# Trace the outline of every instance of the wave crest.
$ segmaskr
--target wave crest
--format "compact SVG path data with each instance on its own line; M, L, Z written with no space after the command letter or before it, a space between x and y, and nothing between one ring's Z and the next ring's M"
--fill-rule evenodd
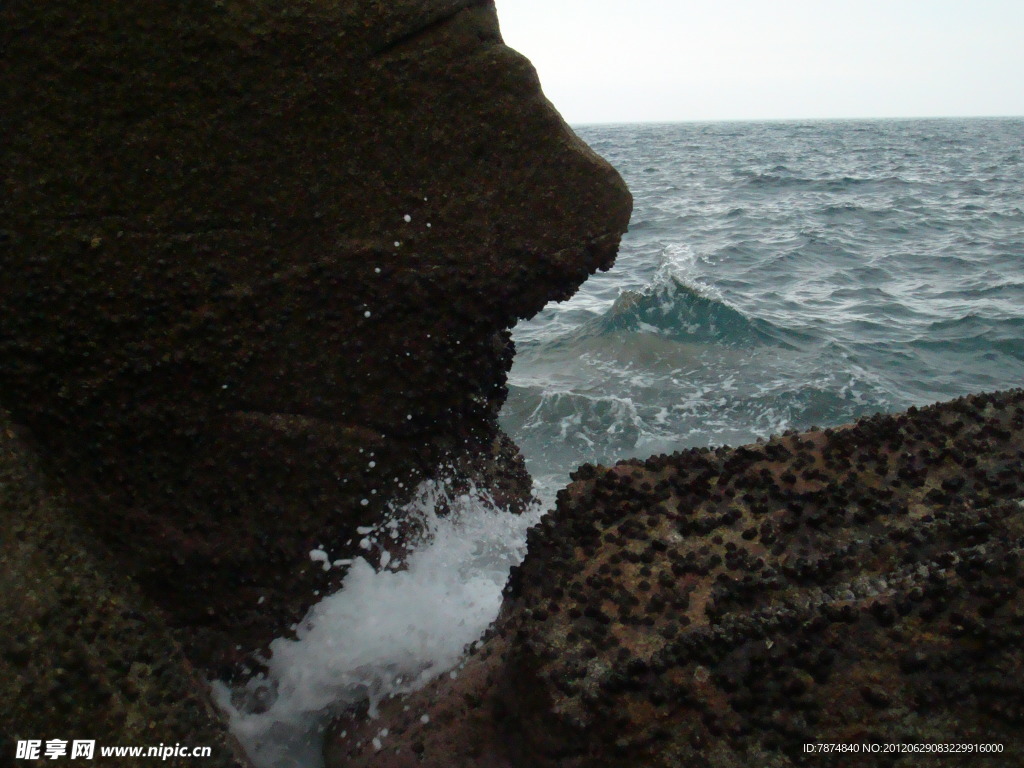
M669 269L662 268L651 283L638 291L624 291L604 314L594 320L590 331L605 335L624 332L637 332L650 333L688 342L736 347L755 346L773 341L769 323L748 317L719 298L709 296L684 282Z

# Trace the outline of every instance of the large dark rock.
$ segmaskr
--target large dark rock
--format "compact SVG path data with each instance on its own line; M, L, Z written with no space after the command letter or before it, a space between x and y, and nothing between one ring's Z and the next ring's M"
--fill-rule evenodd
M1005 767L1024 764L1024 391L972 397L899 415L865 419L853 426L784 436L738 449L696 450L605 467L584 466L529 540L529 554L506 588L507 598L491 635L465 662L455 679L446 676L412 697L390 701L376 721L341 720L328 744L328 766L491 768L685 767L950 765L951 754L914 751L913 745L999 745L1000 752L963 754L965 764ZM843 744L847 750L829 755L804 751L807 744Z
M501 43L493 3L450 0L321 2L13 0L0 5L0 164L4 169L0 203L0 402L31 431L50 472L65 485L74 511L177 628L191 659L219 675L288 626L331 580L307 555L316 546L338 557L350 554L353 529L377 520L384 504L448 461L513 505L526 499L530 485L517 450L495 426L512 352L507 329L551 300L568 297L590 272L610 266L630 212L630 197L618 175L572 134L542 95L531 64Z
M94 740L94 760L107 765L139 765L140 759L101 759L100 748L117 746L146 747L162 745L210 748L203 765L232 768L249 764L209 702L203 677L186 662L173 636L139 591L119 571L118 565L98 540L74 520L63 496L44 476L30 443L0 409L0 506L5 524L0 539L0 708L0 765L37 765L52 761L15 761L18 740L65 740L67 752L61 760L70 760L73 740ZM168 758L162 765L195 765L196 758Z

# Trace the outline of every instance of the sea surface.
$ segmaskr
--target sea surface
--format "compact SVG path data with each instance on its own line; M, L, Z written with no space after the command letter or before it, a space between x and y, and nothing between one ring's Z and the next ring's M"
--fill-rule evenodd
M839 424L866 415L1024 383L1024 119L582 126L576 130L623 174L635 197L634 216L615 268L588 281L571 301L552 306L514 330L518 350L502 425L524 450L542 502L527 515L511 516L474 492L454 497L443 485L422 485L415 500L375 527L358 530L367 551L396 534L398 519L417 516L426 533L402 562L332 561L330 554L314 548L309 557L323 567L349 567L341 590L316 604L291 637L274 640L266 672L233 689L219 682L215 689L238 737L261 768L319 767L323 728L342 710L416 688L441 674L457 675L463 646L479 637L498 611L509 568L525 555L526 534L580 462L606 463L699 445L740 444L787 429ZM383 728L372 737L378 749L388 749L388 733ZM452 511L441 518L435 512L440 495Z
M515 329L517 353L502 424L522 448L545 501L566 483L566 474L582 462L606 463L699 445L741 444L788 429L841 424L871 413L896 411L969 393L1024 385L1024 119L934 119L579 126L577 132L620 171L634 195L634 214L614 269L591 278L571 301L554 305Z

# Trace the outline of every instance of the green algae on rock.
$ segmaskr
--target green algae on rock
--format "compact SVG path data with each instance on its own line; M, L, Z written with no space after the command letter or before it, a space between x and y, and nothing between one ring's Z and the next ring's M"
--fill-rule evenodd
M784 766L817 764L828 757L804 752L804 744L1001 744L1002 753L971 755L971 765L1024 766L1024 560L1024 390L966 398L893 416L876 416L842 428L787 434L753 446L685 451L606 467L582 466L551 512L531 534L527 559L510 578L502 611L490 634L455 674L385 708L376 722L342 717L328 746L329 766L553 766L577 768L604 766ZM842 753L842 766L948 765L949 755L870 752Z

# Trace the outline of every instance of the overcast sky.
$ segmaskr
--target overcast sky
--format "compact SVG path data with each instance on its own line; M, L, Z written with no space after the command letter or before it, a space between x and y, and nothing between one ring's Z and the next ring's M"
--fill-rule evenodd
M537 67L545 92L569 123L804 118L1024 115L1024 0L622 0L496 0L505 42L526 55Z

